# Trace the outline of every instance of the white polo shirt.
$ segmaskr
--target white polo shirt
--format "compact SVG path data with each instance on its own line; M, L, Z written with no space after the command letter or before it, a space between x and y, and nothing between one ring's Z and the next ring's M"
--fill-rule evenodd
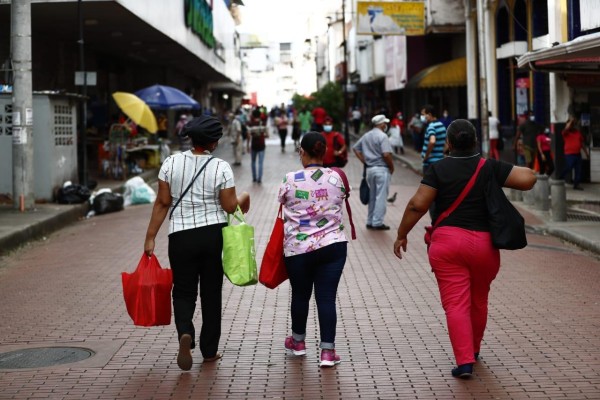
M219 198L220 190L235 187L233 172L228 162L215 157L209 163L177 206L169 223L169 234L183 230L227 222L227 213L222 209ZM167 157L160 169L158 178L169 185L172 200L167 219L176 203L197 173L211 156L206 154L200 155L194 155L191 150Z

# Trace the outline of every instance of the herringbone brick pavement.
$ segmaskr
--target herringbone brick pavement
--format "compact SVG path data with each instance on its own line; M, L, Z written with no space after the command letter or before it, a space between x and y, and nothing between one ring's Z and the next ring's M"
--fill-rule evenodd
M0 371L0 399L258 399L262 398L311 399L596 399L600 398L599 301L600 262L592 256L551 237L529 235L530 247L520 251L502 253L502 269L493 285L490 300L490 315L481 357L471 381L456 380L450 376L453 358L435 281L428 264L422 234L426 220L421 221L410 237L409 252L401 262L391 253L396 231L380 232L365 230L366 209L354 194L351 198L358 239L350 244L348 259L339 291L337 348L343 363L328 370L318 369L318 326L314 305L309 318L306 358L286 357L282 343L289 330L289 283L271 291L260 285L242 288L224 284L223 333L220 348L225 357L216 363L204 364L196 351L191 372L181 372L175 362L177 347L174 326L147 328L134 327L124 309L119 272L134 270L143 248L143 240L151 209L150 205L133 206L121 212L84 220L0 259L0 352L13 347L25 348L60 343L112 351L101 365L73 364L37 369ZM298 159L289 144L283 155L275 145L267 148L263 185L251 184L248 154L235 170L238 190L249 190L253 199L248 221L255 226L259 263L277 211L276 191L284 172L298 167ZM390 193L399 193L396 202L388 207L386 222L396 229L407 201L417 187L420 178L398 164ZM168 266L166 229L162 229L157 242L157 254L163 265ZM362 168L353 156L346 170L354 187L358 189ZM219 155L231 160L231 149L224 144Z

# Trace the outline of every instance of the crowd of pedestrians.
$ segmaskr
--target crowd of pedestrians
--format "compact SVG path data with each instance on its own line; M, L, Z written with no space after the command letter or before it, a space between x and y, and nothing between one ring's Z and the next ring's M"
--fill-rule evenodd
M286 152L286 138L291 133L302 168L282 174L283 181L276 196L282 207L284 220L284 259L292 291L291 308L291 335L285 338L283 345L294 356L306 355L306 326L312 294L314 289L320 330L320 367L333 367L342 361L335 348L336 328L336 294L347 256L347 239L343 222L342 204L348 193L342 169L348 158L348 146L343 135L335 129L336 123L323 107L296 109L282 105L267 111L264 107L240 108L235 111L225 130L218 119L205 115L178 123L179 136L189 138L191 147L166 159L159 172L159 191L147 231L144 250L150 256L154 250L154 238L169 212L169 254L174 276L173 301L176 327L179 341L178 366L188 371L192 364L191 350L195 347L195 329L192 320L199 286L203 320L199 344L205 362L219 360L218 346L221 332L222 243L220 230L238 206L246 213L251 207L248 193L237 194L234 181L234 168L242 165L244 153L249 153L253 182L261 184L267 137L279 137L281 152ZM539 158L542 173L553 173L548 136L540 125L530 118L519 127L514 150L522 149L524 165L518 166L499 160L497 146L501 122L490 114L490 160L484 163L474 126L468 120L450 118L445 110L440 119L434 106L424 105L410 120L406 131L402 112L395 113L391 120L383 112L370 118L370 127L351 148L364 167L369 193L366 229L384 231L392 229L385 221L391 177L395 170L392 154L405 151L402 135L412 137L413 145L422 158L423 178L419 187L407 205L398 229L393 251L400 260L408 246L408 233L428 211L432 222L441 221L431 238L428 257L438 284L456 364L451 376L463 378L470 377L479 355L487 320L489 288L500 267L500 254L492 244L484 194L487 182L494 179L500 186L528 191L537 181L533 171L535 157ZM575 169L574 187L579 188L583 137L572 117L563 131L567 161L563 176ZM225 131L234 151L233 169L227 162L211 155ZM479 177L452 215L448 213L467 183L481 171ZM353 109L348 116L357 133L363 129L361 110ZM468 249L469 257L464 257L463 249ZM183 190L187 184L193 190Z

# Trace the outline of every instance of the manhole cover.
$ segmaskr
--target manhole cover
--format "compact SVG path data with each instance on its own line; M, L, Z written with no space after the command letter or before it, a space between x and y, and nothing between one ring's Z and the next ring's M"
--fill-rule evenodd
M74 347L45 347L41 348L35 348L12 351L4 353L0 353L0 369L38 368L77 362L89 358L95 354L92 350Z

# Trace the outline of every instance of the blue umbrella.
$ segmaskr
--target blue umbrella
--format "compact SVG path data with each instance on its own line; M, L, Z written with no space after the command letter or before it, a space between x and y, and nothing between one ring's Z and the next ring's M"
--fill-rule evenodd
M195 100L180 90L169 86L159 85L158 84L140 90L135 92L135 95L142 99L149 107L157 109L189 108L194 109L200 109L200 104Z

